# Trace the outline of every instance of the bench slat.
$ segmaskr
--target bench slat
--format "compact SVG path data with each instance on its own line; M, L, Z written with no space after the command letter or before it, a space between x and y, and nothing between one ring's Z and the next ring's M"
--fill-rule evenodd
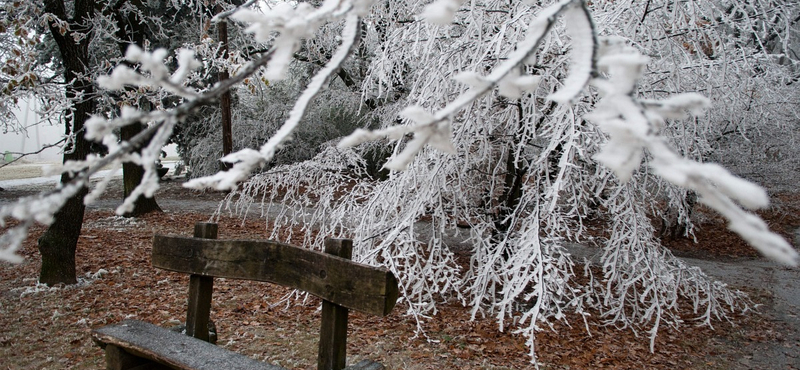
M103 347L109 344L119 347L136 356L169 366L174 369L189 370L217 370L221 369L264 370L286 370L285 368L254 360L250 358L224 349L209 343L151 324L136 320L126 320L118 324L110 325L92 331L93 340Z
M115 346L135 356L161 364L173 369L187 370L287 370L286 368L258 361L186 335L148 323L136 320L125 320L120 323L99 328L92 331L92 338L100 347ZM370 360L363 360L342 370L384 370L384 365ZM140 369L157 369L162 367L143 364Z
M171 271L217 277L263 281L270 282L302 290L339 305L366 313L383 316L387 315L395 305L398 295L397 280L391 272L383 268L368 266L334 256L273 241L249 240L218 240L156 235L153 242L152 259L153 266Z

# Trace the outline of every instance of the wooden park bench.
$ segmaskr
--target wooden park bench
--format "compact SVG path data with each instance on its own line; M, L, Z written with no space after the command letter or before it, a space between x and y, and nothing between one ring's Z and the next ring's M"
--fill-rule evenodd
M285 368L257 361L245 356L228 351L208 342L209 336L208 328L214 277L271 282L310 293L323 299L318 361L318 370L373 370L384 369L380 363L366 360L345 368L348 310L351 309L370 314L384 316L392 310L398 297L397 281L392 273L385 269L352 262L352 241L344 239L327 239L324 253L272 241L230 240L217 240L217 223L197 223L195 227L195 238L156 235L153 242L152 263L157 268L190 274L187 317L185 334L137 320L128 320L93 330L92 335L94 341L105 350L107 370L176 369L217 370L240 369L262 369L277 370Z

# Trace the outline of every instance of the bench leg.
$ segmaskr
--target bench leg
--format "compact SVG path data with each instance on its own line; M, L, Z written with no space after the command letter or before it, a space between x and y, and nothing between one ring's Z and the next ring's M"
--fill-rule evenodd
M318 370L340 370L345 368L346 362L346 350L348 318L348 309L331 302L323 300L322 305L322 311L318 363ZM325 253L335 255L347 259L352 259L352 241L341 239L327 239L325 242Z
M167 368L147 360L133 355L114 345L109 344L105 346L106 370L154 370L167 369Z
M186 326L186 334L204 341L210 342L209 334L207 329L209 325L212 295L213 291L213 277L192 274L190 277ZM199 238L216 239L218 234L218 225L213 223L195 223L194 237Z
M346 362L346 351L348 316L348 309L330 302L323 300L318 361L318 370L339 370L344 369Z

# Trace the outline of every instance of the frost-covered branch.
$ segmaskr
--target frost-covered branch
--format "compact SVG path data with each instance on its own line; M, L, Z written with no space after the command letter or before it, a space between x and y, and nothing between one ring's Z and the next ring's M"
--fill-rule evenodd
M209 177L195 179L184 185L191 188L201 188L212 187L219 190L235 189L238 184L248 178L252 171L269 161L275 153L290 137L303 118L309 105L342 64L357 44L360 36L360 17L356 12L348 13L342 36L342 44L326 66L314 76L302 94L298 98L285 123L258 151L251 149L242 150L225 156L220 160L233 164L229 170ZM270 65L273 74L279 76L286 73L286 67L297 48L297 38L306 36L313 23L319 22L318 15L306 7L290 8L288 4L280 9L292 9L292 11L277 12L278 16L261 17L251 12L237 17L238 19L256 22L249 30L256 34L257 39L266 39L271 31L285 20L277 17L304 17L307 21L300 24L292 24L291 28L282 28L281 39L275 40L276 61ZM338 14L339 9L328 9Z
M131 160L145 167L145 179L116 211L124 214L137 194L152 194L157 188L157 178L154 167L162 146L166 143L176 123L201 106L215 103L221 94L255 73L271 60L272 52L268 52L242 68L238 74L173 109L163 111L141 112L129 107L122 109L123 114L119 118L108 120L98 116L90 118L86 123L87 137L102 140L109 148L109 154L101 158L91 157L85 161L65 163L63 170L74 174L73 179L62 187L35 197L19 199L15 204L3 206L0 210L0 226L5 226L8 218L12 218L20 221L19 225L5 232L0 238L0 259L18 262L22 261L14 253L27 235L27 230L35 221L47 225L53 221L52 216L61 208L68 198L74 194L82 187L88 187L90 177L107 166L118 167L123 161ZM105 80L113 86L120 87L129 82L146 84L149 80L153 85L178 84L177 76L186 77L186 72L175 73L170 76L164 72L163 60L155 60L151 54L148 58L151 70L159 71L155 76L129 75L122 78L123 82ZM132 124L138 122L150 122L150 126L129 140L118 143L116 136L112 134L113 129ZM105 186L100 186L85 198L85 202L91 203L103 192ZM187 58L182 59L182 63L196 64ZM134 154L144 148L144 154ZM161 67L155 63L162 63Z
M636 85L649 59L630 49L623 48L620 52L603 56L598 63L612 76L607 80L595 80L595 85L600 89L603 96L594 112L585 117L589 120L595 122L610 136L609 141L594 158L613 170L622 181L627 181L640 166L646 150L654 158L649 161L656 174L673 184L693 190L701 196L700 200L724 216L729 222L729 227L764 255L783 264L796 267L800 261L800 256L786 240L771 231L758 216L745 212L736 202L749 209L768 207L769 201L765 190L750 182L735 176L720 166L712 163L699 163L682 157L660 136L661 130L667 119L678 119L700 114L711 105L707 98L694 93L675 95L661 101L639 101L635 96Z
M365 142L387 137L394 140L400 140L406 133L414 133L414 139L407 144L406 149L383 166L391 170L405 170L419 152L427 144L445 152L454 154L455 150L451 142L451 127L450 120L455 114L471 104L477 99L498 87L500 95L511 98L519 98L524 92L533 90L539 85L540 76L519 76L518 69L539 47L545 36L563 12L574 42L572 71L563 88L557 93L549 97L554 101L567 102L574 98L585 86L592 74L595 56L595 33L591 18L584 2L579 0L564 0L545 9L528 25L526 38L516 45L515 49L504 62L493 69L492 73L484 77L474 72L463 72L453 78L471 87L440 110L432 114L427 113L422 107L414 106L404 109L400 114L415 124L411 126L396 126L374 131L360 129L340 141L339 147L351 147ZM459 4L451 0L442 0L436 3L447 3L448 7Z

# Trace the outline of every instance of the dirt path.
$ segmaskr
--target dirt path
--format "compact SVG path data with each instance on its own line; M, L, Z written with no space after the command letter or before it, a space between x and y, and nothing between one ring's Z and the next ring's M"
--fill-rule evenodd
M743 357L738 361L736 369L800 369L800 269L783 267L769 261L757 260L750 260L734 262L725 262L691 259L687 259L688 263L699 267L707 274L735 287L755 288L758 294L764 294L765 304L758 310L774 327L774 333L767 329L760 333L754 333L772 341L743 341L729 344L740 348Z

